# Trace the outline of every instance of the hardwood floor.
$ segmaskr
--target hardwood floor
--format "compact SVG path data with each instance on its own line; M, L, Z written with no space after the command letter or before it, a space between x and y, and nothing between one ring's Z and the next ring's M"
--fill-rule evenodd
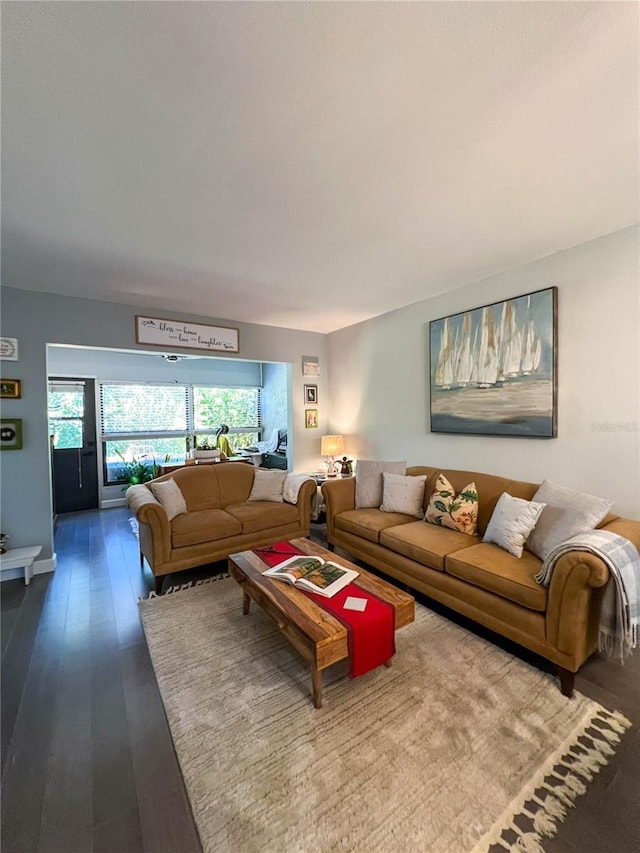
M18 579L0 584L2 668L2 807L1 848L4 853L138 853L189 853L201 850L138 616L137 598L154 588L151 572L139 569L137 541L129 526L129 513L125 508L60 516L56 531L57 569L54 574L35 576L28 588ZM634 727L626 733L612 763L603 769L562 826L559 836L545 842L546 853L631 853L640 849L640 649L624 666L595 655L576 677L576 689L610 708L617 708L632 720ZM180 574L178 582L224 570L224 563ZM323 526L315 526L312 538L325 545ZM469 628L472 624L448 613Z

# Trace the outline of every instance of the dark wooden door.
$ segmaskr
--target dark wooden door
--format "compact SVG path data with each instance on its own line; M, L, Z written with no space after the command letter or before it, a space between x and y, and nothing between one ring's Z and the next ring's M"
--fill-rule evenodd
M52 438L52 482L54 513L58 514L98 508L98 484L94 379L62 379L50 378L49 383L49 421Z

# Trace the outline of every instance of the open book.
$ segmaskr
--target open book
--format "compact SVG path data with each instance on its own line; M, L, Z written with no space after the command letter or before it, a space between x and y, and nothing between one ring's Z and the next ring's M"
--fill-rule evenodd
M321 557L313 555L296 555L288 559L264 572L265 576L270 576L326 597L331 597L357 577L359 573L355 570L347 569L335 563L326 561Z

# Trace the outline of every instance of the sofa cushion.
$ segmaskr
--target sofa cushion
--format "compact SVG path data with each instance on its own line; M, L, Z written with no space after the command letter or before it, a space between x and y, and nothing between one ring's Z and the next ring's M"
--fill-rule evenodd
M447 554L465 549L478 540L470 535L426 523L422 521L412 521L411 523L388 528L380 533L380 544L395 552L414 560L431 568L443 571Z
M227 506L225 511L240 522L243 533L250 533L297 522L299 515L298 507L289 503L268 501L253 501L244 503Z
M526 544L526 549L544 560L556 546L575 535L595 528L605 517L613 505L613 501L570 489L545 479L534 496L534 500L547 504Z
M287 476L287 470L265 470L255 469L253 485L248 500L253 501L283 502L283 490L285 479Z
M541 561L533 555L525 551L520 559L493 544L482 543L446 556L445 564L446 573L500 596L529 609L544 613L547 605L547 588L535 582L535 576L541 567Z
M535 525L545 504L513 497L505 492L498 501L483 537L483 542L492 542L520 559L522 555L525 542Z
M474 482L466 484L458 494L445 475L441 473L437 479L436 486L431 495L425 516L427 522L471 535L475 534L477 525L478 509L478 493Z
M365 509L347 510L342 512L335 517L334 521L336 528L376 543L380 542L380 531L390 527L411 523L416 520L411 516L399 513L388 513L376 508L363 508Z
M406 462L358 460L356 469L355 504L356 509L362 508L381 507L383 494L382 472L404 475L406 471Z
M181 514L187 512L187 506L183 494L173 478L160 482L150 482L149 485L150 490L165 510L169 521Z
M240 522L224 510L217 509L188 512L177 516L171 523L171 537L172 547L178 548L217 540L240 534L242 530Z
M383 472L383 495L380 510L384 512L398 512L416 517L423 518L423 501L426 476L407 476Z

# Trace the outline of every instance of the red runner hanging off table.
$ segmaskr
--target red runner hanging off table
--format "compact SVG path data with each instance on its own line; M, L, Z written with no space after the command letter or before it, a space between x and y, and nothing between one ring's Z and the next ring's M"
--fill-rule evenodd
M347 628L351 677L359 676L389 661L395 652L395 612L393 606L358 586L357 579L332 597L328 598L303 590L299 590L333 615ZM304 555L304 552L287 542L278 542L265 549L255 549L256 554L271 567L276 565L293 555ZM349 596L366 599L367 603L364 611L344 610L344 603Z

